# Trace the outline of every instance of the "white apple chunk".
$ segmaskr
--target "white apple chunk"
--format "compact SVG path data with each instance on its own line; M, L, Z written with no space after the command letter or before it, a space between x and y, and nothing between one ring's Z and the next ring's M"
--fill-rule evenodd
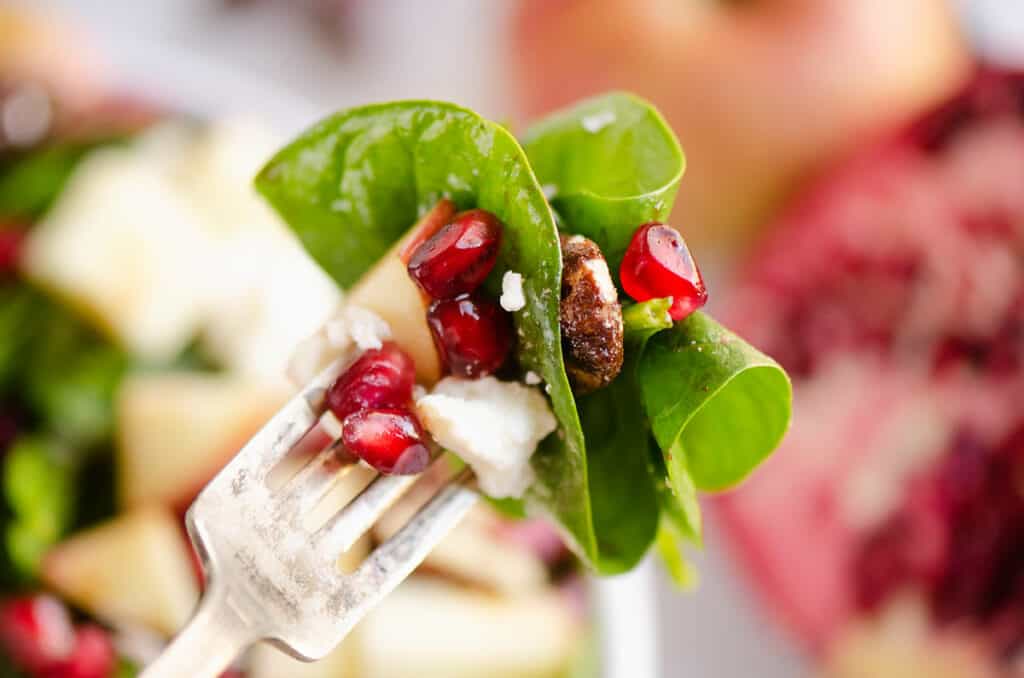
M206 311L202 301L209 286L210 265L208 241L198 214L176 190L169 178L168 159L179 147L181 134L162 127L129 147L96 151L82 162L59 200L27 239L21 268L28 277L70 303L110 333L113 338L130 351L151 361L167 361L179 353L197 332Z
M548 678L564 671L577 648L583 632L583 623L558 592L549 590L511 598L462 589L451 585L413 578L402 585L361 623L363 674L375 678L480 678Z
M171 635L180 629L190 616L198 600L199 592L190 552L178 521L170 510L156 507L147 507L124 514L102 525L80 533L54 547L44 558L41 570L42 581L55 592L96 617L114 625L140 625L166 635Z
M147 503L183 506L287 400L289 393L277 384L230 375L180 372L133 375L120 386L115 407L117 438L117 464L119 497L123 506L132 507Z

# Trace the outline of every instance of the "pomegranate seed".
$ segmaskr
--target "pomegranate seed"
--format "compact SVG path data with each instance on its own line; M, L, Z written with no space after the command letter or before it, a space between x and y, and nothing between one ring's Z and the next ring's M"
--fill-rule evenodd
M478 378L494 373L503 365L511 349L513 335L510 316L494 302L477 294L433 302L429 308L427 319L437 348L450 372L456 376L467 378Z
M385 342L380 349L367 350L338 378L328 391L326 398L328 407L341 422L352 413L368 408L407 406L412 397L412 391L415 381L415 367L412 358L393 342Z
M22 244L24 240L24 231L18 228L4 225L0 225L0 275L14 270L20 254Z
M40 674L41 678L108 678L113 674L116 658L113 646L106 632L97 626L89 625L80 628L77 633L74 649L70 657L44 669Z
M620 268L620 277L624 290L639 303L654 298L671 296L674 300L669 312L673 320L680 321L707 302L707 293L699 270L679 232L670 226L654 222L640 226L636 231L626 252Z
M501 243L502 223L492 214L483 210L476 209L461 213L416 249L408 264L408 272L413 279L432 299L445 299L473 291L482 284L494 266Z
M7 601L0 609L0 644L17 666L30 673L37 673L70 656L75 644L74 630L66 608L54 597L40 595Z
M392 409L366 409L350 415L344 420L342 428L342 439L346 447L354 454L382 473L403 475L419 473L425 469L430 459L429 451L424 442L425 437L422 428L414 414L406 409L396 408Z

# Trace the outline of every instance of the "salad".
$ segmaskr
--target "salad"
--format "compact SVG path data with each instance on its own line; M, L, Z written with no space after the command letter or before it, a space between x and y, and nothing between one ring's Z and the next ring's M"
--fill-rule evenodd
M727 489L744 479L777 445L789 424L790 384L780 367L699 309L708 297L699 271L678 231L665 224L685 166L678 140L650 104L631 95L615 93L583 102L537 123L518 140L505 128L453 104L420 100L374 105L342 112L320 122L276 154L257 176L256 187L291 227L320 266L348 292L348 304L374 314L395 342L369 347L363 321L349 320L355 346L368 348L328 392L334 427L352 452L382 472L416 472L426 466L429 437L473 467L481 488L511 514L549 517L584 564L598 573L613 574L632 569L656 541L681 583L693 576L679 552L679 543L701 543L701 523L697 491ZM330 358L331 337L314 338L306 348L315 367Z
M595 672L577 564L604 575L629 570L655 545L680 583L694 581L681 548L702 539L697 492L722 490L741 481L774 449L789 423L789 382L778 366L700 311L708 293L679 232L665 224L685 164L677 141L648 103L620 93L597 99L543 121L518 140L502 127L449 103L405 102L354 109L324 121L280 151L260 173L255 185L293 232L253 195L248 181L279 143L259 126L227 121L197 121L105 97L70 112L45 85L43 130L0 139L0 638L0 675L93 678L134 675L187 620L203 583L180 518L198 490L289 396L296 384L333 359L347 361L318 432L366 462L339 485L324 510L344 504L374 473L416 473L443 449L474 470L480 489L490 497L429 557L424 566L323 663L299 666L270 648L257 648L234 672L251 677L582 676ZM415 509L415 491L343 558L350 567ZM0 85L0 106L26 84Z

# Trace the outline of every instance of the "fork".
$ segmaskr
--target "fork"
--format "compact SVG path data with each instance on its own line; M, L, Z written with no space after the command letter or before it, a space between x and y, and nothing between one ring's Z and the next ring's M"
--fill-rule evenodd
M338 566L339 559L416 480L413 476L378 476L350 502L318 528L304 524L304 519L355 461L337 442L327 446L278 489L272 489L271 474L319 420L325 408L325 392L344 368L343 360L332 363L273 417L200 493L186 514L188 532L202 562L208 586L193 618L162 654L141 674L141 678L216 678L247 648L259 641L268 641L299 660L314 661L327 656L345 637L357 622L410 574L477 501L479 495L469 486L472 476L465 470L440 487L431 498L396 534L375 549L352 574L344 574ZM438 458L428 473L448 462Z

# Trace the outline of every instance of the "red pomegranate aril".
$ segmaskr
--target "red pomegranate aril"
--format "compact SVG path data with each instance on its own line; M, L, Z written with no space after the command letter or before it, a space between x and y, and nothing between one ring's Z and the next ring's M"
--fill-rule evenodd
M496 302L477 294L433 302L428 310L427 319L433 338L444 363L453 375L465 378L479 378L494 373L505 363L512 346L513 330L510 316Z
M19 668L30 673L37 673L70 656L75 644L74 630L67 610L58 600L49 596L39 595L8 600L0 608L0 646Z
M381 473L402 475L419 473L425 469L430 459L430 454L425 442L424 432L415 415L407 409L401 408L363 410L350 415L344 420L342 428L342 440L347 449Z
M707 302L707 293L699 270L684 240L677 230L664 224L652 222L640 226L635 233L625 254L620 269L620 277L624 290L635 300L640 302L655 298L672 296L673 300L669 313L673 320L680 321L702 306Z
M327 392L326 400L328 407L341 422L352 413L368 408L402 407L408 404L412 397L412 391L415 381L415 366L412 358L393 342L385 342L380 349L371 349L364 352L335 382Z
M453 220L425 241L416 249L408 263L408 271L413 280L433 299L445 299L476 290L483 282L494 267L501 242L502 224L494 215L484 210L474 209L456 215Z
M40 678L108 678L113 675L116 659L114 648L108 634L101 628L91 625L78 628L73 652L68 658L52 665L40 672Z

